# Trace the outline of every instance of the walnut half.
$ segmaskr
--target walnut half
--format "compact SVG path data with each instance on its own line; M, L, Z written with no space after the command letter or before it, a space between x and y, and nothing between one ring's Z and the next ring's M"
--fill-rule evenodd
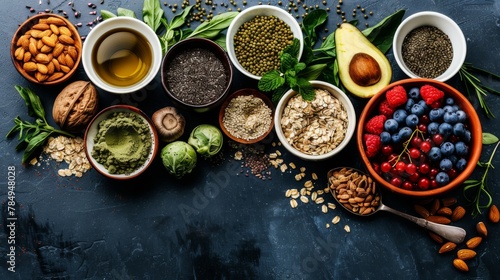
M52 115L55 122L61 129L72 132L81 132L89 123L98 111L98 93L94 86L88 81L75 81L64 88L56 98L53 107Z

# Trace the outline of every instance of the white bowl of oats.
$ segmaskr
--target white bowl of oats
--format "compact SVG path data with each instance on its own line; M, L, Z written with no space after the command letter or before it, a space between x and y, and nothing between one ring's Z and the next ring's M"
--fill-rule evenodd
M311 81L316 93L313 101L306 101L296 91L290 90L286 92L279 102L276 107L274 118L276 134L284 147L291 153L296 156L305 160L323 160L331 157L339 153L350 141L354 133L356 125L356 115L354 107L347 95L337 87L331 84L321 81Z

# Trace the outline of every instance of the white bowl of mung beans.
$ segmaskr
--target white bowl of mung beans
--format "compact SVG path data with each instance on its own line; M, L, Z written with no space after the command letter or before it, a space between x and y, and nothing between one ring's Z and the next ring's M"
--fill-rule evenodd
M303 49L303 36L300 25L295 18L282 8L268 5L260 5L248 8L239 13L234 19L228 28L226 39L226 48L230 59L233 64L240 72L249 77L256 80L260 80L261 76L272 69L278 69L279 65L279 55L282 50L292 43L293 39L296 38L300 41L300 47L297 59L300 59Z

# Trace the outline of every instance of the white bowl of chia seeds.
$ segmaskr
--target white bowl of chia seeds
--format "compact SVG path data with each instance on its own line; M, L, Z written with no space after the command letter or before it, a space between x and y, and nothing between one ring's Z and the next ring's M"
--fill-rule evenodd
M296 19L284 9L269 5L258 5L246 9L239 13L233 20L227 30L226 43L226 48L230 59L234 66L243 74L255 80L259 80L263 74L279 66L279 54L286 46L291 44L293 38L297 38L300 43L300 48L298 54L299 61L303 50L303 36L301 28Z
M393 54L398 65L405 74L412 78L428 78L444 82L453 77L459 70L465 60L467 49L465 36L455 21L443 14L430 11L424 11L412 15L407 18L400 24L395 33L393 41Z

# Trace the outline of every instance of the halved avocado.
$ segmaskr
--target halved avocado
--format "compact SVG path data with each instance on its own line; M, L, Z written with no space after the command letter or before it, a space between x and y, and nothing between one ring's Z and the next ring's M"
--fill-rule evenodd
M340 79L345 88L353 94L362 98L369 98L376 94L381 89L390 83L392 76L392 67L386 56L374 45L353 25L349 23L343 23L335 32L335 38L337 59Z

